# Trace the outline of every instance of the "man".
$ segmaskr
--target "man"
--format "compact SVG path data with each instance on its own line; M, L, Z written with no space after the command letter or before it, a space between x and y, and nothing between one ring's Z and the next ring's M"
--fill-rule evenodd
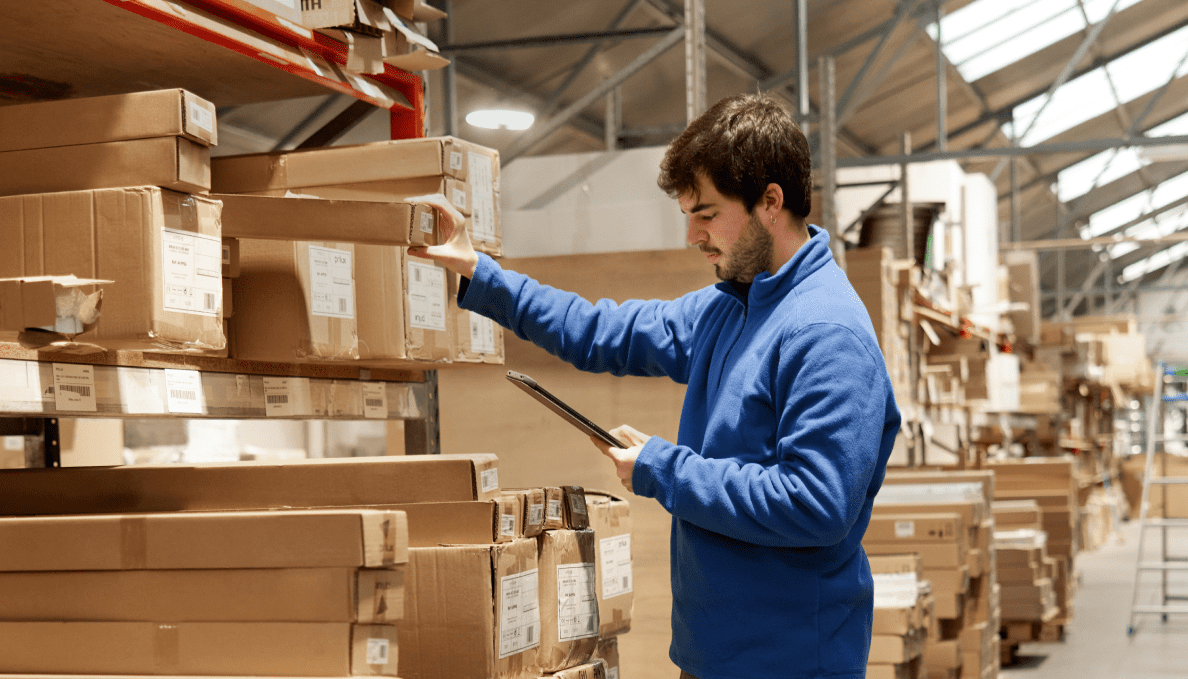
M760 94L726 98L695 121L671 144L662 163L659 182L688 216L687 242L701 248L723 282L670 301L589 302L501 268L490 258L474 254L457 215L442 198L429 199L445 213L446 245L409 250L434 259L465 277L458 304L489 317L582 370L667 377L688 385L676 444L623 426L612 432L631 447L617 450L594 442L615 464L618 476L632 493L657 499L672 515L671 553L673 601L671 658L685 674L707 679L778 677L864 677L872 625L872 580L861 542L900 421L887 372L866 310L831 255L826 232L805 223L811 200L811 166L806 138L781 106Z

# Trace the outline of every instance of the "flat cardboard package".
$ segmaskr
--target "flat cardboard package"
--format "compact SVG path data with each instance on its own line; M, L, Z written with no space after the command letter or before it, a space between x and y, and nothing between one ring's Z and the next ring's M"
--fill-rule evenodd
M333 458L278 462L250 462L4 470L0 471L0 515L81 514L170 511L357 507L418 502L493 499L499 495L497 457L487 454L468 455L396 456L377 458Z
M634 597L633 593L632 524L629 504L625 499L600 491L586 489L585 496L590 523L595 535L597 553L595 578L599 612L599 637L606 637L630 631Z
M371 624L391 624L403 614L403 566L381 569L331 568L132 570L29 572L0 573L0 621L105 621L238 622L347 622Z
M75 674L279 676L396 676L397 646L396 627L389 625L355 625L347 623L125 622L0 622L0 673Z
M562 528L581 529L589 527L589 517L584 494L584 489L579 486L566 486L562 487L544 487L546 505L544 526L545 530Z
M503 489L503 495L515 495L519 497L524 513L521 521L524 537L534 537L543 532L545 521L545 490L540 488L531 489Z
M503 328L490 319L471 311L459 308L456 303L460 282L457 275L449 274L448 280L449 286L447 297L453 341L452 362L461 363L481 363L501 365L505 364L505 350Z
M222 239L222 276L225 278L237 278L240 272L239 253L239 246L238 239L234 238L229 238L224 236Z
M210 157L209 148L181 137L150 138L61 147L0 152L0 196L128 187L154 186L192 193L206 193L210 187Z
M449 323L447 288L448 271L428 260L409 256L404 248L392 246L358 245L355 250L358 287L358 324L359 358L362 365L399 366L409 362L428 363L449 362L451 356L452 329Z
M212 103L182 89L161 90L95 97L49 101L0 107L0 152L28 149L71 146L160 137L183 137L204 147L217 145L216 109Z
M601 659L605 662L606 666L607 679L619 679L619 669L620 665L619 661L618 640L618 636L600 637L591 660Z
M358 359L359 349L356 304L355 247L352 243L280 241L240 239L240 275L234 286L234 304L236 308L233 354L237 359L284 362L308 362Z
M273 197L296 196L308 196L337 201L398 202L421 196L440 193L465 216L471 216L472 210L470 182L446 176L428 175L424 176L355 183L277 189L241 194L247 196L269 196Z
M283 197L212 194L211 198L222 202L223 233L230 237L252 239L270 239L290 241L335 241L384 245L433 245L438 243L437 214L431 207L400 202L369 202L355 199L335 200L313 197Z
M492 544L512 541L522 536L522 507L520 498L503 493L500 497L486 501L462 502L436 502L393 505L393 509L406 513L409 518L409 546L414 547L431 547L446 544Z
M404 512L388 510L323 509L256 512L178 512L133 514L15 517L0 518L0 543L8 547L0 552L0 571L92 571L134 569L175 569L386 568L408 561L408 521Z
M610 672L610 668L604 660L592 658L589 662L570 668L549 674L542 675L541 679L549 678L554 679L607 679L611 676ZM618 677L616 665L614 677Z
M599 632L599 609L596 590L595 562L597 558L594 532L588 529L576 530L547 530L539 537L540 571L541 642L538 661L543 672L554 672L576 666L587 661L595 649Z
M162 351L214 351L225 347L221 312L222 286L220 255L221 240L219 203L150 186L28 195L0 198L0 239L7 244L0 252L0 278L68 275L114 281L105 285L100 316L91 328L74 337L75 341L94 344L107 349Z
M963 540L965 536L964 528L959 515L938 513L906 513L902 514L882 514L872 516L862 542L929 541L946 541Z
M519 539L498 545L455 545L411 549L406 575L405 614L398 624L400 651L399 676L403 679L515 679L539 676L538 651L541 641L542 614L538 594L540 579L536 539Z

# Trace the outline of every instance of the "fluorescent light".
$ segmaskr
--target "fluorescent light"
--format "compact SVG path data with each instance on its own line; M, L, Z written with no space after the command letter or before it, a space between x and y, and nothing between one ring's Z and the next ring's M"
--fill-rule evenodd
M534 123L534 115L526 112L507 110L477 110L466 115L466 122L473 126L491 129L523 130L528 128Z

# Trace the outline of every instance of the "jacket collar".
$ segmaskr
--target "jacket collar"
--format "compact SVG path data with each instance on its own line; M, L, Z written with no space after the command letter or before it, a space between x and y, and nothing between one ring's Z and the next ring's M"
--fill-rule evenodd
M780 300L810 276L833 260L832 252L829 247L829 236L823 229L810 223L807 227L810 237L801 248L773 275L767 272L761 272L747 290L747 286L729 282L721 282L715 285L721 291L732 296L744 304L764 305Z

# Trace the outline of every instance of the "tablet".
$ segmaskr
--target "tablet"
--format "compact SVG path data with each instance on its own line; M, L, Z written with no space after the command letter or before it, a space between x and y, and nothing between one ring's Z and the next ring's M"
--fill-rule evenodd
M628 447L623 443L539 385L534 379L524 374L509 370L506 377L538 401L588 435L599 439L613 447L624 449Z

